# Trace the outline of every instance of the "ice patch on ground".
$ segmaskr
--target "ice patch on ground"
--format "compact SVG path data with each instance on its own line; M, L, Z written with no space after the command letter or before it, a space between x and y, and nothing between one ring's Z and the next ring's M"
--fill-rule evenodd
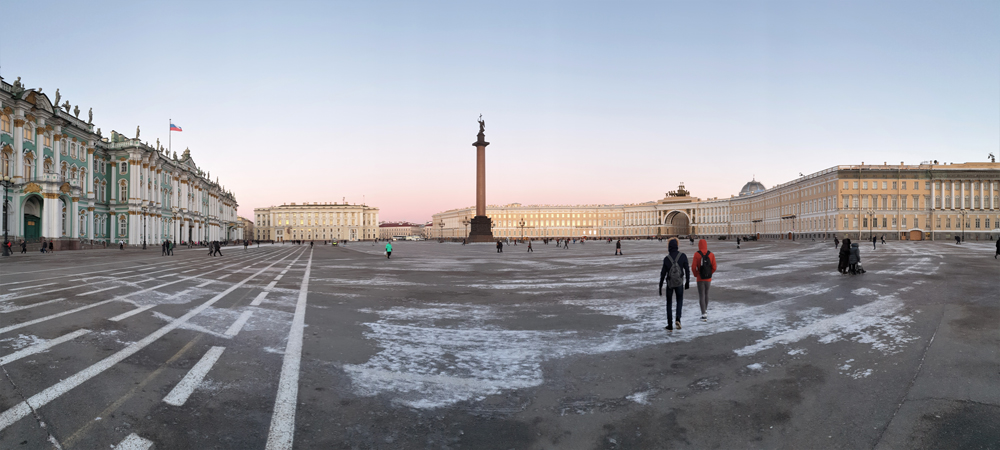
M0 343L8 343L13 350L18 350L35 345L41 344L47 342L48 340L32 335L19 334L18 336L11 337L3 339L0 339Z
M753 371L761 371L765 368L764 367L761 363L752 363L754 364L746 365L747 369L749 369Z
M853 296L854 295L860 296L867 295L877 295L879 294L875 291L871 289L867 288L859 288L852 291Z
M647 391L637 392L626 396L626 399L630 400L636 403L644 405L648 405L650 396L657 392L654 390L649 390Z

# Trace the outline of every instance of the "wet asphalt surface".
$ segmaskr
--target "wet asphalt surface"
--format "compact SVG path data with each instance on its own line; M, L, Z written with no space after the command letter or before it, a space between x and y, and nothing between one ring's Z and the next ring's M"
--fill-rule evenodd
M278 423L293 431L293 448L516 448L1000 448L1000 261L993 260L993 243L892 242L875 250L861 246L866 275L840 276L832 242L753 242L738 250L732 242L710 241L719 263L706 321L700 321L695 283L685 294L682 329L667 333L663 298L657 296L657 279L666 244L655 241L626 241L623 256L613 256L613 245L594 241L558 249L553 244L507 246L501 255L491 246L396 241L391 261L383 255L381 244L357 243L343 247L271 246L223 249L223 258L209 258L199 249L178 249L174 258L159 257L159 248L18 255L0 261L0 356L4 372L0 385L0 448L110 448L134 434L162 449L213 448L265 448ZM296 390L280 382L292 357L297 306L305 316ZM277 398L295 398L294 415L273 414ZM186 386L191 386L180 405L167 402ZM220 348L222 354L208 364L198 364ZM695 247L684 241L680 249L691 256Z

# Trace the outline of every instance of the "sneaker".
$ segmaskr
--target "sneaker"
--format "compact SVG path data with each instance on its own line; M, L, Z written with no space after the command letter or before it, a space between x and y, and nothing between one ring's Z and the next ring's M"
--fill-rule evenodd
M679 320L675 322L675 325L676 329L680 330L681 328L681 324Z
M663 328L668 331L673 331L673 327L669 325L668 325Z
M707 321L707 314L702 314L701 316L701 320L706 321Z

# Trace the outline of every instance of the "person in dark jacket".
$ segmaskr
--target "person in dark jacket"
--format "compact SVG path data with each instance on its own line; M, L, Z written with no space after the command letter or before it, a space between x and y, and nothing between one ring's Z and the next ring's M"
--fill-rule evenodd
M996 244L996 250L995 259L997 259L997 256L1000 255L1000 237L998 237ZM23 244L22 245L23 247ZM22 252L23 254L23 251Z
M854 275L859 273L857 267L860 262L860 246L856 243L852 243L850 247L849 256L849 270L850 274Z
M873 236L872 236L871 240L873 244L873 250L877 249L876 248L877 238Z
M616 251L615 255L623 255L622 251L621 250L621 243L620 239L616 241Z
M663 259L663 264L659 278L659 294L663 296L663 289L664 279L667 278L666 311L668 320L665 329L671 332L675 327L681 330L681 318L683 298L683 291L689 288L690 282L690 268L687 255L678 251L678 241L675 237L668 241L668 255ZM670 271L674 264L677 264L683 273L684 279L682 284L680 280L671 280L669 276ZM676 320L672 317L672 298L675 293L677 297Z
M840 243L839 239L835 236L834 238L835 248L836 249L838 248Z
M50 240L48 244L49 253L54 252L54 246L53 241Z
M842 243L839 253L839 258L838 271L843 274L847 271L849 265L849 261L851 242L849 238L845 238Z
M498 253L502 253L503 244L501 240L497 240L496 246L497 252Z
M20 246L21 244L21 252L19 252L23 254L27 253L27 248L26 241L24 240L22 240ZM1000 250L1000 241L998 241L998 250Z

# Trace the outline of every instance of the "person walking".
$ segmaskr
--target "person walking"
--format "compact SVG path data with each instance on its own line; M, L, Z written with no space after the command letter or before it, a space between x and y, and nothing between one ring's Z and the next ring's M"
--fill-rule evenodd
M877 249L876 248L876 245L877 241L876 237L872 236L871 240L873 244L873 250Z
M698 243L699 251L695 253L692 263L692 269L695 274L696 282L699 298L699 303L701 311L701 320L707 321L707 310L709 298L709 290L712 279L712 276L717 269L716 259L714 254L708 250L707 241L701 238Z
M839 239L835 236L834 238L835 248L836 249L838 248L840 243Z
M387 259L391 259L392 248L391 241L388 241L385 248L385 253L387 257Z
M176 246L175 242L167 240L168 248L168 256L173 256L174 254L174 247Z
M27 252L27 248L26 241L24 240L22 240L20 245L21 247L21 254L26 254ZM998 249L1000 249L1000 245L998 245ZM998 244L1000 244L1000 241L998 241Z
M663 288L664 280L667 280L666 306L667 320L666 330L671 331L675 328L681 329L681 316L684 290L689 288L690 276L690 269L686 254L679 252L677 239L673 238L668 241L668 255L664 258L659 279L659 294L663 296ZM677 298L676 319L672 316L672 299L675 294Z
M885 238L884 234L882 235L881 236L881 244L884 245L885 245L886 241L885 243Z
M163 241L161 244L161 256L166 256L167 254L167 241Z
M119 249L123 251L124 249L124 241L120 241L119 244Z
M248 249L249 243L249 240L244 240L244 247L245 253Z
M52 240L51 239L48 243L48 249L49 253L55 252L54 251L54 244Z
M998 237L996 244L996 248L995 259L997 259L997 256L1000 255L1000 237ZM24 244L22 242L22 250ZM24 251L21 252L24 253Z
M860 248L858 243L852 243L850 247L849 260L849 273L853 275L861 273L858 270L858 265L860 262Z
M623 255L621 248L621 243L620 239L616 241L616 251L615 255Z
M740 237L737 237L736 244L737 242L737 249L740 249L741 240Z
M219 241L214 241L214 251L219 257L223 256L221 252L221 242Z
M497 253L502 253L503 251L503 242L500 240L498 240L496 245L497 249Z
M839 257L838 271L843 274L845 274L848 268L849 264L850 250L851 242L849 238L845 238L840 246Z
M533 252L532 243L532 242L529 238L528 243L528 247L527 252Z
M959 236L955 236L956 245L961 245L961 237Z

